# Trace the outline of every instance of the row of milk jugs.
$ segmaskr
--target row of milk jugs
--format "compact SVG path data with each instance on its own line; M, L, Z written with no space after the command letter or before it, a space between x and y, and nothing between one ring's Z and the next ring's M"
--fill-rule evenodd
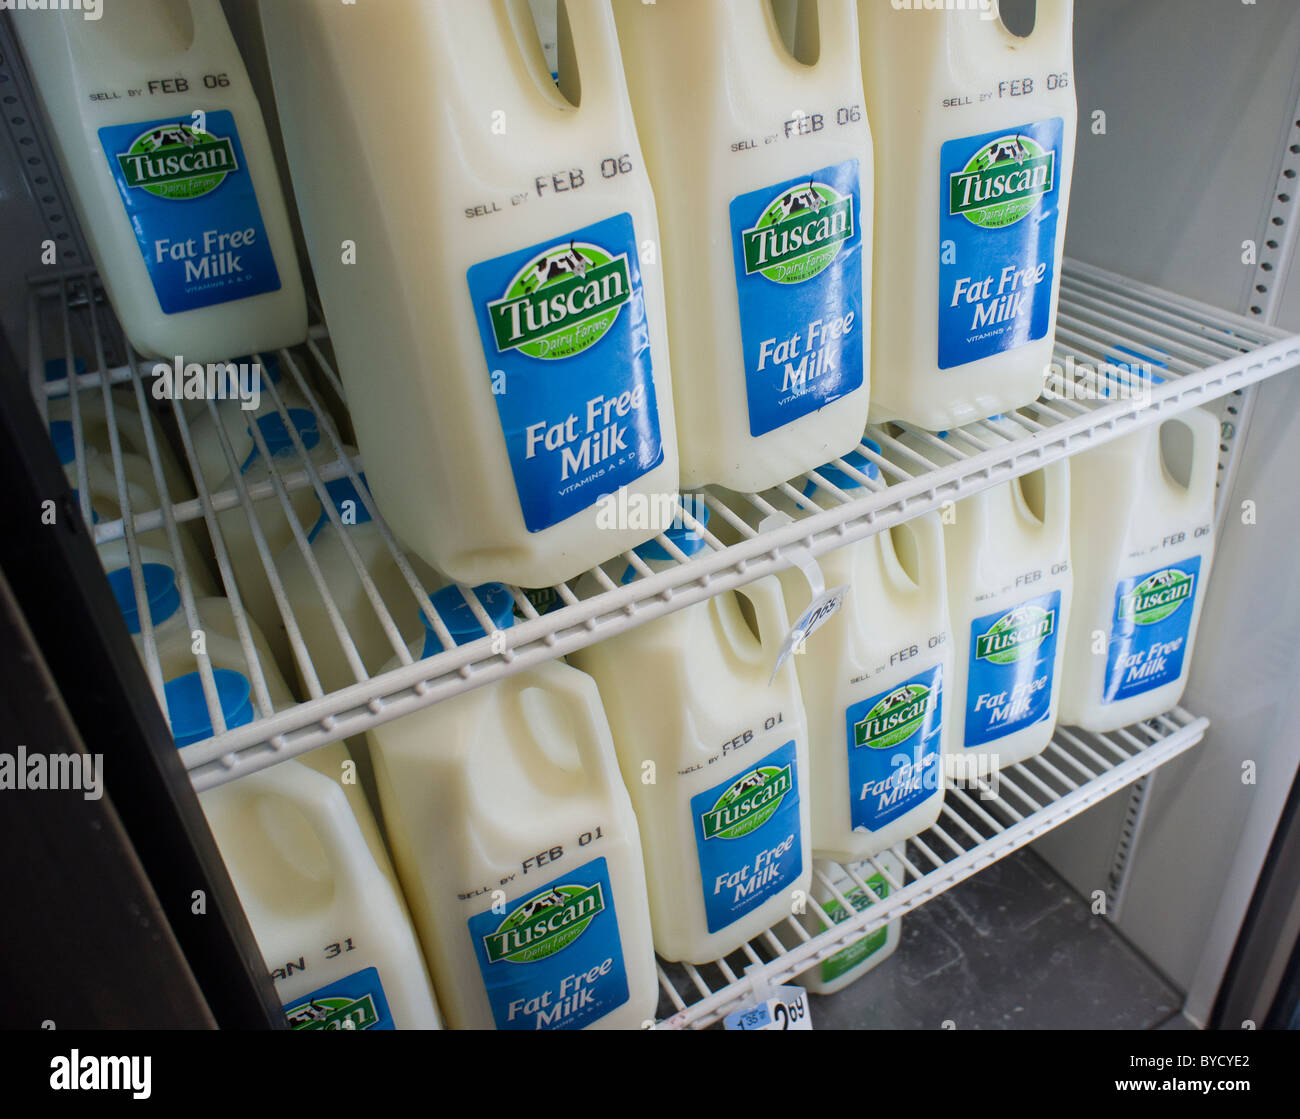
M940 817L945 778L974 785L1045 750L1057 721L1104 733L1174 707L1184 687L1211 559L1218 437L1215 417L1195 409L820 556L824 583L849 587L843 606L772 676L778 650L812 593L798 568L707 599L555 661L532 667L373 729L367 743L395 878L362 796L339 783L350 759L337 745L203 794L202 801L293 1021L372 1021L357 1005L383 1007L397 1025L427 1024L433 1013L417 938L445 1019L456 1027L526 1028L641 1025L655 1015L655 955L697 963L719 959L793 914L812 935L859 909L902 885L901 844ZM960 432L905 437L882 458L875 444L818 473L842 494L879 477L877 461L905 461L910 450L939 460ZM838 943L812 958L802 981L819 990L852 981L898 942L896 925L866 935L872 951ZM460 644L486 633L456 587L432 598L451 638ZM502 586L477 588L493 630L513 623L512 598ZM413 926L365 918L372 897L392 912L408 904ZM1018 437L1015 422L995 416L984 425L984 442ZM699 533L681 524L668 537L687 556L704 546ZM651 572L673 562L658 544L639 551ZM430 632L410 650L428 655L442 647ZM606 568L615 581L637 577L624 563ZM832 492L809 483L808 497L833 502ZM800 943L784 923L777 933L789 948Z
M634 497L713 485L758 492L854 449L868 420L902 419L935 431L1033 402L1051 356L1075 135L1070 0L1041 0L1031 36L1012 35L993 6L750 0L569 0L558 26L558 83L552 78L522 2L349 5L330 0L277 0L247 19L266 55L301 224L370 483L385 518L406 547L452 580L550 587L647 540L644 527L600 528L598 499L624 487ZM146 0L136 22L92 24L71 13L17 18L107 290L134 344L147 354L202 362L303 341L306 320L291 231L257 100L216 0ZM191 125L143 78L176 74L207 116ZM96 95L119 84L149 95L114 99Z

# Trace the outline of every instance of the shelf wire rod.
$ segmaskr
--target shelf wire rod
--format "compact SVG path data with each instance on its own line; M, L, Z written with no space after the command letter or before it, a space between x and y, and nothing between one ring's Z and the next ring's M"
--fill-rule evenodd
M967 809L983 821L995 834L999 834L1007 830L1007 826L996 820L966 789L958 787L953 789L954 794L958 797ZM1006 807L998 797L994 802L1002 807ZM956 818L962 819L956 812L952 813ZM1007 809L1014 814L1014 810Z
M1058 738L1074 747L1096 765L1099 772L1104 772L1114 767L1115 763L1104 758L1083 739L1078 736L1074 731L1066 727L1058 727L1055 732L1054 741Z
M1090 781L1098 775L1091 770L1072 754L1064 749L1061 743L1053 739L1042 753L1050 751L1067 761L1083 775L1084 781ZM1103 770L1111 767L1103 765Z

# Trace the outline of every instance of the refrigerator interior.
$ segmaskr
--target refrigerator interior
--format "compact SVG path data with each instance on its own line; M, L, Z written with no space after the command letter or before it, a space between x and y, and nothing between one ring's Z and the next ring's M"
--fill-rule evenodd
M661 1026L713 1027L765 984L780 986L865 934L903 917L904 941L896 957L841 993L813 1001L815 1026L929 1027L1209 1025L1300 763L1300 740L1291 697L1300 678L1300 589L1294 579L1300 504L1294 486L1300 404L1300 277L1291 270L1296 229L1291 193L1300 165L1300 8L1280 0L1241 5L1204 0L1081 0L1074 14L1079 133L1056 347L1057 361L1099 362L1121 345L1169 354L1169 375L1147 402L1046 396L1011 415L1023 435L1003 444L980 422L955 431L946 445L961 457L948 466L913 453L906 470L864 448L892 484L868 480L856 497L824 486L817 501L802 494L812 471L780 487L805 513L794 525L755 531L745 515L772 511L771 495L709 493L709 511L740 543L702 529L707 546L671 568L654 575L634 552L624 556L642 577L623 587L593 568L602 593L579 601L571 579L545 600L512 586L518 620L501 642L482 639L415 661L401 638L402 618L439 587L421 581L361 485L357 486L406 582L401 602L387 601L362 573L399 667L373 675L353 656L355 684L324 689L279 580L279 559L254 532L300 678L299 703L275 709L255 655L248 660L258 718L230 731L213 709L215 736L178 751L194 791L209 789L718 594L1195 406L1222 419L1218 545L1189 686L1180 705L1157 719L1103 735L1060 726L1045 753L988 779L950 786L940 823L906 843L898 874L873 861L889 895L814 937L793 917L725 959L701 966L659 963ZM269 454L270 479L246 484L226 443L234 488L212 493L198 474L190 422L182 408L149 403L149 362L130 351L104 297L59 175L5 17L0 17L0 238L15 250L0 262L0 325L38 409L63 383L44 381L46 359L75 352L87 362L73 399L98 399L113 414L108 384L132 387L140 409L154 408L173 451L195 478L195 496L133 509L118 455L114 462L123 517L92 525L94 543L123 539L139 576L138 534L162 529L178 556L184 526L196 526L216 557L212 575L232 602L237 628L244 616L218 514L235 508L287 519L305 557L311 525L299 522L289 495L310 487L335 525L342 524L324 484L360 474L326 322L314 308L308 341L278 355L285 378L310 404L331 459L282 474ZM147 623L137 686L161 700L163 674ZM80 433L76 463L85 522L92 522ZM193 582L181 572L182 609L196 625ZM897 431L870 425L864 435L897 451ZM149 447L157 489L168 491L157 447ZM226 0L238 31L251 6ZM1008 22L1021 22L1029 5L1006 2ZM50 241L58 261L38 265ZM266 390L288 419L279 389Z

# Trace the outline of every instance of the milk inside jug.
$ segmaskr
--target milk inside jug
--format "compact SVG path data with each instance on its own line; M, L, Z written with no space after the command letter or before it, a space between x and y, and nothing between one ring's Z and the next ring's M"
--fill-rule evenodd
M971 779L1030 758L1046 747L1055 726L1061 682L1061 665L1073 586L1070 562L1070 467L1061 459L1031 473L966 497L942 514L951 630L954 642L955 672L948 705L950 736L944 769L954 778ZM942 465L950 460L943 449L947 441L964 438L959 430L938 438L906 433L899 441ZM978 436L985 444L1023 437L1024 431L1012 420L996 416L978 427Z
M559 25L560 85L551 79L526 4L504 0L345 6L330 0L277 0L260 8L287 155L297 187L302 221L370 486L385 519L405 546L452 579L470 585L499 580L529 587L551 586L645 540L656 530L603 523L601 498L625 487L631 497L676 493L678 474L657 223L619 59L614 20L606 3L570 0ZM417 131L394 106L421 105Z
M1053 344L1077 119L1072 60L1072 0L1038 0L1034 30L1020 38L1003 25L995 4L892 4L866 0L859 5L863 81L877 157L872 420L901 418L933 430L953 427L1032 402L1040 395Z
M201 803L292 1028L312 1030L438 1028L440 1023L425 967L407 912L368 808L350 801L343 786L330 773L330 763L347 758L338 745L308 754L304 761L288 760L200 794ZM186 703L207 717L196 676L185 688L168 685L169 704L176 710Z
M1159 715L1178 703L1185 685L1214 547L1214 511L1220 435L1218 418L1196 407L1161 424L1153 424L1078 455L1071 464L1071 521L1075 590L1071 624L1066 633L1060 721L1103 732Z
M954 674L953 645L949 631L943 531L937 514L928 514L817 557L826 587L849 586L842 608L805 640L804 651L793 656L808 717L812 804L812 847L819 857L844 861L866 858L930 826L940 814L943 796L942 755L949 746L949 696ZM811 605L811 587L800 569L787 569L779 574L789 617L798 618ZM831 484L854 497L861 483L829 463L817 472ZM876 464L853 454L846 461L874 479L880 473ZM814 500L833 505L833 497L808 483Z
M672 358L678 392L678 435L683 486L718 484L741 491L763 490L857 446L868 414L873 189L872 142L864 108L855 14L850 0L800 4L790 54L769 2L698 3L693 0L616 0L614 7L632 104L656 199L662 236Z
M595 678L611 725L622 773L641 827L656 951L667 959L703 963L726 955L791 913L793 892L807 889L811 872L808 779L808 730L793 664L786 662L770 685L769 678L789 625L778 581L768 577L685 608L570 654L570 661ZM666 534L686 555L697 549L698 534L682 525ZM654 542L638 550L653 571L672 565L665 551Z
M830 995L852 983L885 961L897 948L901 934L901 918L895 918L882 927L862 936L799 975L795 982L813 994ZM818 859L815 863L811 896L835 926L854 916L840 901L845 898L858 914L876 904L839 863ZM874 897L883 901L892 891L891 881L901 884L903 880L902 864L892 851L884 850L875 859L881 870L868 861L851 864L849 868L867 886ZM818 935L829 927L810 905L798 919L810 935ZM776 929L778 937L787 948L797 947L801 939L785 923Z
M637 821L618 773L609 730L594 682L576 669L555 660L540 664L378 727L368 735L391 850L448 1023L455 1028L639 1028L656 1013L657 983ZM508 627L513 617L507 608L496 623Z
M75 9L15 11L13 23L50 122L50 131L82 229L89 242L110 299L132 345L145 355L201 362L224 360L234 352L292 345L306 337L306 306L287 215L259 108L218 0L119 0L94 20Z

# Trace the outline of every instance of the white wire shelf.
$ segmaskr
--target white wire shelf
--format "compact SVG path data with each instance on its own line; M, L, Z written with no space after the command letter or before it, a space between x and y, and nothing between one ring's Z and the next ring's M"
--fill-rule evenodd
M353 547L344 545L392 650L397 668L363 663L307 542L309 529L295 513L290 495L311 486L333 525L342 526L324 483L346 475L355 482L364 465L346 447L330 409L343 395L324 328L314 325L306 344L279 353L283 382L308 401L329 456L308 457L277 386L265 385L305 467L283 473L256 428L252 435L270 470L265 481L245 482L226 436L221 448L235 485L213 493L203 483L183 402L169 402L162 429L194 480L194 495L170 494L155 429L142 425L159 508L134 509L123 465L116 385L132 392L138 414L150 412L151 363L130 351L91 271L40 276L30 289L29 376L43 412L48 399L68 389L67 380L45 381L45 359L74 354L87 362L69 398L83 517L91 524L82 413L91 403L108 417L109 450L121 514L93 525L96 544L125 540L138 602L145 601L138 535L161 529L175 558L182 609L192 629L199 625L192 574L186 568L179 532L189 521L203 525L248 667L256 718L241 727L226 729L207 655L195 657L216 734L181 750L197 789L208 788L369 728L785 568L1065 457L1230 393L1300 364L1300 338L1078 262L1067 261L1062 280L1056 359L1072 380L1056 379L1036 404L1006 415L1024 434L1010 443L995 439L983 421L957 430L943 444L927 433L915 433L924 445L945 450L944 464L905 448L895 437L905 425L869 426L863 435L910 464L905 469L864 444L858 450L881 470L881 479L866 478L838 459L840 468L863 482L851 495L811 471L763 495L710 490L703 495L715 528L737 541L728 545L704 528L705 548L688 559L662 534L657 540L678 562L655 574L631 551L622 557L639 576L620 587L598 568L589 573L603 590L579 601L570 582L553 588L557 607L542 615L520 588L513 587L515 626L456 648L428 602L431 591L404 556L363 486L357 488L405 582L399 601L385 600ZM218 514L239 507L247 514L256 505L259 517L284 516L323 601L356 682L323 689L316 665L321 649L309 648L280 581L279 564L257 526L251 531L300 677L297 702L275 707L256 651ZM1119 348L1162 355L1161 383L1140 399L1072 398L1085 379L1068 362L1096 365L1120 357ZM417 606L425 608L446 651L414 660L406 645ZM749 526L779 492L804 514L792 523L759 532ZM140 611L145 667L161 705L163 680L147 610ZM491 634L489 616L470 588L461 588L482 626ZM801 493L808 479L820 484L816 500Z
M1059 727L1045 752L976 783L946 782L944 808L936 825L896 848L902 871L890 872L879 858L868 860L873 872L889 883L889 894L858 909L843 895L854 887L833 888L837 874L821 880L850 916L835 924L811 897L806 904L827 929L814 937L792 915L726 958L704 966L659 962L661 1005L672 1009L656 1028L698 1029L713 1025L751 998L756 980L775 986L798 982L800 974L898 917L912 911L996 861L1008 855L1200 742L1209 723L1179 707L1152 720L1103 735ZM860 874L841 868L866 899L875 897Z

